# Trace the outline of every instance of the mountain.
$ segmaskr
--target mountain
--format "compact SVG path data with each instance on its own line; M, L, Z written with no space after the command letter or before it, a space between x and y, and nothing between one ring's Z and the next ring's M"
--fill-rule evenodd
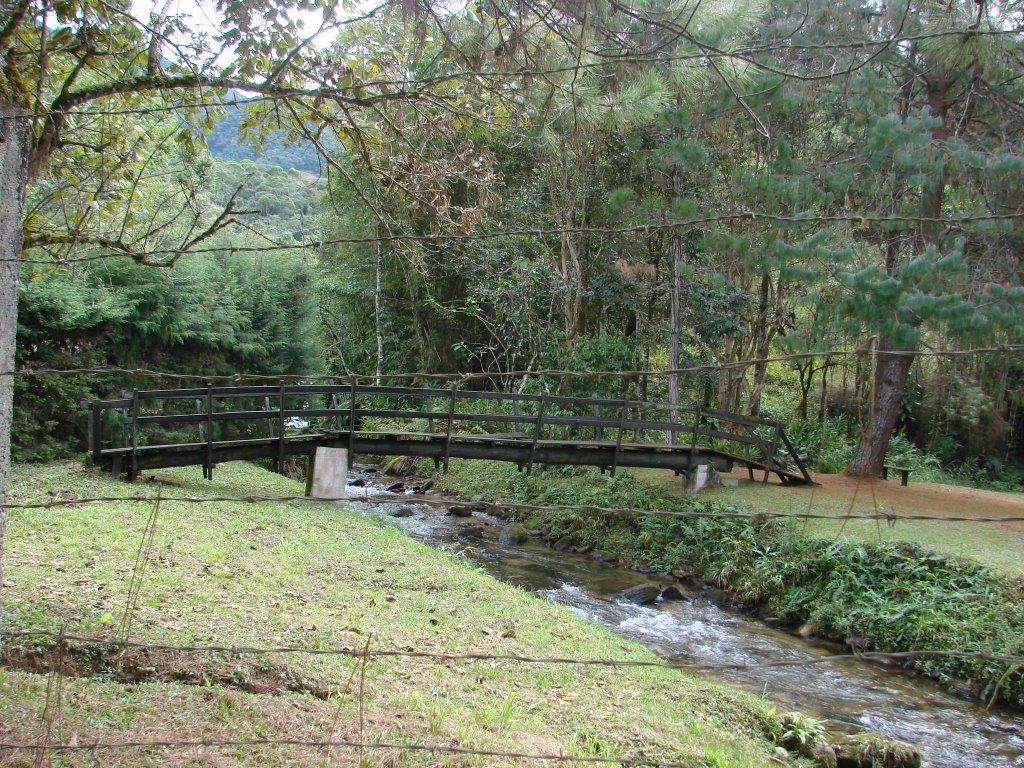
M295 169L320 176L321 164L316 148L308 141L289 141L284 131L277 130L269 132L262 147L257 151L247 143L240 143L238 130L247 108L244 95L234 91L231 95L240 103L226 107L227 113L216 122L212 132L206 136L206 142L213 157L236 162L247 160L266 166L279 166L285 169Z

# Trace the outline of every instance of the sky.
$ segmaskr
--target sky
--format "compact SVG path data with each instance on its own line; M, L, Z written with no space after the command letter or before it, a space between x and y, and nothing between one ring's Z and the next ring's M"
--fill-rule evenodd
M223 17L218 11L215 0L170 0L167 11L168 15L183 17L193 31L205 32L212 36L220 31ZM139 19L149 19L156 10L163 11L166 0L133 0L132 5L133 14ZM308 34L316 30L322 19L322 13L309 11L293 11L293 19L296 15L302 22L304 31ZM337 30L327 30L316 38L314 42L319 47L327 46L337 37Z

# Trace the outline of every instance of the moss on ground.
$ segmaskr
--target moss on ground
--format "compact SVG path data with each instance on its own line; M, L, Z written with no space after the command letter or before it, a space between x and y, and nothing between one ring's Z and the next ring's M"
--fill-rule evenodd
M793 625L812 623L818 634L855 643L860 649L881 651L952 650L1024 658L1024 580L1003 575L975 561L949 557L912 542L864 542L810 535L795 523L751 518L700 517L680 518L569 511L530 513L523 521L552 541L569 538L577 546L599 550L627 564L636 563L722 587L745 609L781 618ZM744 507L669 494L624 472L613 478L593 471L543 470L528 476L508 464L451 462L451 472L440 478L440 487L454 494L542 505L592 505L605 508L654 509L689 513L748 512ZM913 667L959 691L987 700L996 699L1017 708L1024 708L1024 666L1010 662L966 657L918 657Z
M664 761L696 766L767 766L780 758L765 737L772 715L765 701L669 669L587 667L505 661L375 657L362 667L358 658L334 655L144 652L105 655L74 645L65 657L60 715L49 734L56 741L299 739L445 745L473 749ZM654 659L644 648L574 616L568 609L493 579L458 556L416 543L386 524L353 511L318 503L173 502L163 499L132 618L131 640L172 645L299 646L307 648L412 649L441 653L517 654L534 657ZM140 546L154 504L130 502L132 496L170 495L235 496L301 493L298 484L244 463L218 466L215 482L202 481L197 468L157 472L154 481L128 485L67 462L14 468L13 500L22 503L88 496L119 496L127 500L42 509L11 509L6 545L4 630L64 629L71 634L113 637L121 630ZM53 759L61 765L284 765L520 765L530 761L390 749L364 751L297 746L193 747L68 752ZM33 742L47 735L42 716L55 650L42 638L15 638L3 646L8 669L0 674L0 717L6 743ZM32 752L0 754L9 765L32 765Z

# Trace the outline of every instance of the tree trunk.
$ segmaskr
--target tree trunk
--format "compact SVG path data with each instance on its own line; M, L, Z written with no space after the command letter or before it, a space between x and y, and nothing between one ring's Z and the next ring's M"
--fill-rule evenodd
M874 396L863 435L845 474L857 477L877 477L881 475L888 444L896 425L900 406L913 356L908 354L880 354L877 358L874 374ZM895 351L887 339L881 339L877 350L882 353Z
M22 239L22 222L27 174L28 140L28 117L24 107L0 101L0 626L3 626L3 603L2 594L4 554L4 536L7 518L6 508L1 505L7 504L10 461L11 431L13 415L13 400L18 288Z
M769 310L769 293L771 285L771 280L769 272L763 272L759 292L759 304L754 333L755 340L754 349L754 374L752 387L749 395L745 413L751 416L758 416L760 409L760 400L765 381L767 369L767 358L772 338L775 334L770 333L768 320Z
M669 422L679 423L680 383L680 375L677 371L680 367L681 303L682 281L680 271L682 256L682 236L678 228L673 230L671 241L669 271L670 269L670 307L669 352L668 366L671 371L668 378L668 399L671 407ZM677 167L673 172L673 200L678 199L681 192L681 173ZM669 444L676 444L678 435L674 430L669 432Z
M376 348L375 373L374 384L380 387L383 363L383 343L381 291L382 279L383 243L378 241L376 250L374 300L374 321ZM383 228L378 228L379 233Z
M719 369L717 407L721 410L731 412L737 412L744 375L744 367L738 366L736 367L723 367ZM729 365L735 361L740 343L737 339L730 337L725 340L725 349L720 358L723 365Z

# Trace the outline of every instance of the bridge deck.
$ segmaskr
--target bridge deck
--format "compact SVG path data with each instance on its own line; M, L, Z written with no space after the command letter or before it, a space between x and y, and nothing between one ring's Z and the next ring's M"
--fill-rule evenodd
M446 467L450 458L481 459L512 462L529 471L534 464L595 466L613 473L619 467L664 468L687 476L700 464L727 471L738 465L778 476L782 482L805 484L813 482L779 423L708 409L629 401L391 387L284 385L276 387L208 387L204 389L137 391L118 399L84 403L89 408L89 448L95 462L132 479L146 469L202 464L208 475L217 463L270 457L280 467L288 457L312 455L318 446L347 448L351 459L356 455L426 457ZM457 412L458 401L478 409L481 402L495 401L510 412ZM295 431L287 426L294 417L333 424ZM109 440L111 430L110 417L120 417L120 440ZM263 400L260 409L236 409L239 401ZM505 432L481 432L486 423L513 429ZM426 408L408 408L410 398L424 398ZM650 416L656 409L671 410L668 420ZM431 409L432 400L441 398L444 411ZM235 436L224 433L232 427L249 433ZM196 406L193 412L180 413L182 403ZM193 438L181 440L182 431L191 431ZM253 430L264 430L263 436L250 436ZM677 419L680 415L691 418L685 424Z

